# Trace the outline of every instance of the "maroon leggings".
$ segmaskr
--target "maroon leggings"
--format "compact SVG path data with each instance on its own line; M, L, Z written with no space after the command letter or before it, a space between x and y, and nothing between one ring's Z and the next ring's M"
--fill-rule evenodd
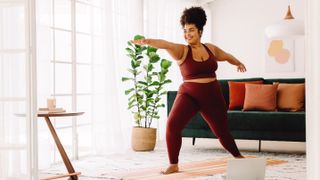
M166 135L167 146L169 157L170 163L174 164L178 163L178 158L181 146L182 140L181 133L183 129L195 114L199 111L211 129L219 139L220 142L226 150L227 150L235 157L240 155L240 153L231 134L230 133L227 122L227 110L225 101L222 94L220 86L217 80L209 83L202 83L184 82L180 87L168 118L167 124Z

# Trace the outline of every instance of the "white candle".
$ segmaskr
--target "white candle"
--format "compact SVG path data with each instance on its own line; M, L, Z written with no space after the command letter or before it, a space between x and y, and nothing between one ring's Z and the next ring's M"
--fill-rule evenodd
M55 109L56 107L56 100L53 98L48 98L47 101L47 107L50 111L50 109Z

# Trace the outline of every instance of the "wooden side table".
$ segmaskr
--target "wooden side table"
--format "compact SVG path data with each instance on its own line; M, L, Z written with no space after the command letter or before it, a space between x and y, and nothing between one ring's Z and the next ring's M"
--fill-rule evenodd
M79 174L80 176L81 172L75 172L75 171L66 153L56 132L54 127L51 122L50 117L61 117L74 116L78 116L84 114L84 112L70 112L52 113L42 112L38 112L38 117L44 117L44 118L53 137L61 156L66 167L68 171L68 174L51 177L45 178L41 180L48 180L61 178L66 177L70 177L70 179L75 180L77 180Z

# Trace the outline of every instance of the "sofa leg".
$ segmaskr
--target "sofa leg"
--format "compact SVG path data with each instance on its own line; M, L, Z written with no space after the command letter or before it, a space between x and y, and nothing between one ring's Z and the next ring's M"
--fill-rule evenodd
M195 145L195 139L197 138L193 137L192 140L192 145Z
M259 140L259 152L261 152L261 140Z

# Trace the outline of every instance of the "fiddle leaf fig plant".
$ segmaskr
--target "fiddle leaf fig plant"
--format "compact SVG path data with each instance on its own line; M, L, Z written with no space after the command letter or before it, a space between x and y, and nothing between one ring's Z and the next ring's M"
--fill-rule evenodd
M157 49L150 46L143 46L134 44L128 41L128 46L126 49L127 55L130 59L132 65L127 69L130 73L130 77L122 77L122 82L129 82L133 85L129 89L125 90L125 95L129 96L128 99L128 108L132 112L135 123L138 127L150 128L153 120L160 118L159 114L159 108L165 107L165 104L161 103L161 97L167 93L164 88L166 84L171 83L171 80L167 78L167 74L172 62L168 60L161 58L157 53ZM133 40L138 40L144 38L144 37L140 35L136 35Z

